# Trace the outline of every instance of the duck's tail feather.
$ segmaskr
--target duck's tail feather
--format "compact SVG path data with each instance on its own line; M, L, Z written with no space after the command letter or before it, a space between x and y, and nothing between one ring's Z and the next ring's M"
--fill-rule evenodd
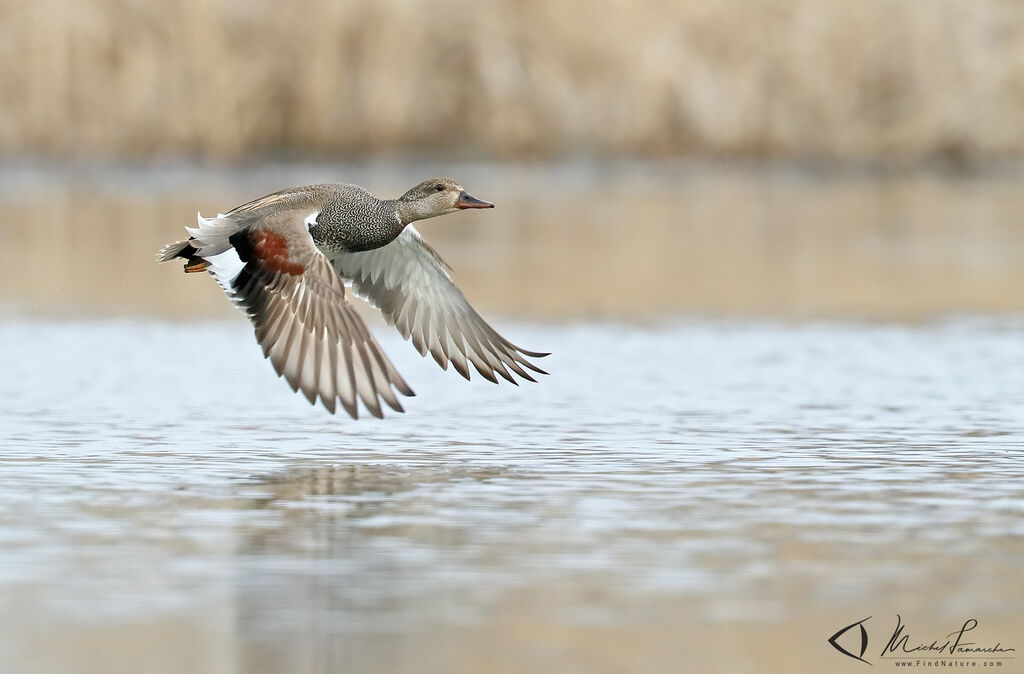
M190 244L190 240L181 240L166 245L161 248L157 254L157 261L162 263L172 260L178 257L187 258L192 257L196 251Z
M179 258L186 260L184 271L190 273L205 271L213 267L215 271L222 272L225 261L219 259L229 253L236 264L227 264L233 269L242 265L233 252L229 241L230 235L239 229L240 225L227 216L219 214L214 218L205 218L197 215L198 227L194 228L185 227L192 236L188 239L174 242L162 247L157 254L157 261L162 263ZM236 268L230 276L238 275Z
M179 241L164 246L157 254L157 261L162 263L179 258L186 260L184 271L190 273L205 271L209 265L206 260L198 255L198 251L192 244L192 239Z

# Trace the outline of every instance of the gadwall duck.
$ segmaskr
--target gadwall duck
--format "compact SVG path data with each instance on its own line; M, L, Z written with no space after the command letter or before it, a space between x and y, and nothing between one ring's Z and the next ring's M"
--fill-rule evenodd
M451 279L448 266L410 223L466 209L494 208L492 204L471 196L449 177L424 181L393 201L378 199L363 187L347 184L324 184L293 188L270 194L212 218L198 217L198 227L185 227L191 238L167 245L157 254L160 263L183 257L186 272L208 271L254 325L256 338L277 372L314 405L318 398L332 414L339 403L354 418L358 418L357 399L375 416L382 419L381 399L397 412L404 411L395 393L415 395L347 300L344 285L377 308L424 357L429 352L444 370L449 363L468 380L470 362L484 378L497 383L496 375L517 384L513 375L535 382L527 370L547 374L525 358L548 355L519 348L499 335L472 307Z

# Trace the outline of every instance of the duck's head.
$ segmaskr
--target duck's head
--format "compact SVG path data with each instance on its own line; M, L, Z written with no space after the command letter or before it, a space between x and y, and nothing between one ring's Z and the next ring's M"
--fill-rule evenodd
M477 208L494 208L493 204L476 198L468 194L460 185L450 178L433 178L420 183L401 196L399 200L399 207L404 221L409 222L444 215L459 210Z

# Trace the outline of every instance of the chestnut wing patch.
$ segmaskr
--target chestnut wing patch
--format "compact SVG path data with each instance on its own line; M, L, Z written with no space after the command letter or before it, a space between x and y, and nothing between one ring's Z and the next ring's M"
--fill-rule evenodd
M294 276L301 275L305 270L304 265L292 259L289 255L289 248L287 240L284 235L271 231L256 229L249 229L238 232L230 238L230 242L235 248L243 262L247 263L251 261L256 262L269 271Z

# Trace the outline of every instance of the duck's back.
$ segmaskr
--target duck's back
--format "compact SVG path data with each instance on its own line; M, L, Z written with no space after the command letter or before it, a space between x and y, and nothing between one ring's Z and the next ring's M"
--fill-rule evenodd
M400 224L393 203L379 199L360 185L341 183L327 183L285 189L259 198L241 205L228 212L224 217L237 223L239 229L258 223L273 226L274 221L298 219L305 222L316 245L330 258L342 253L370 250L387 244L400 232Z

